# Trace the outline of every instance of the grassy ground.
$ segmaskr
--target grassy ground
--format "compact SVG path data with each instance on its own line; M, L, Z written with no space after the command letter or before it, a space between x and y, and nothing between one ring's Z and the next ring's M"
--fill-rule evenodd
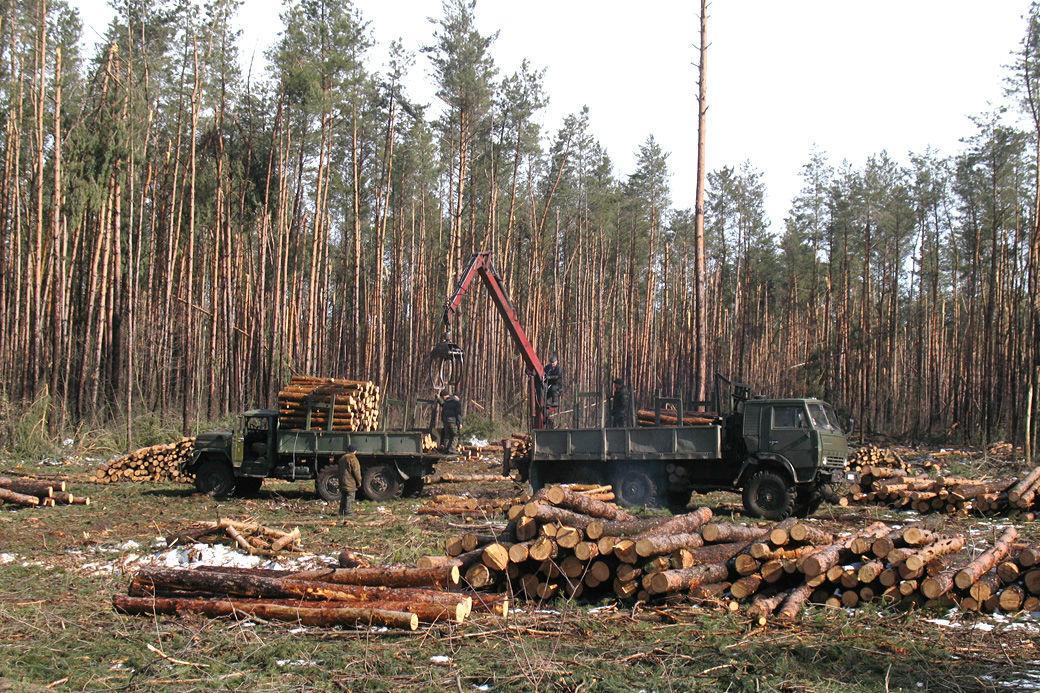
M0 469L71 474L73 492L91 495L93 505L31 510L0 510L0 689L54 685L74 689L247 688L257 690L317 689L441 689L686 690L692 689L857 691L1034 688L1040 683L1040 628L1032 623L966 617L957 628L927 622L947 614L865 608L853 613L812 607L796 625L752 629L743 617L687 608L630 610L605 601L598 610L561 601L544 610L528 604L505 621L478 616L460 627L435 627L412 633L380 633L225 620L123 617L111 611L111 596L125 591L128 579L120 568L153 551L153 541L192 521L223 516L252 517L272 526L301 526L306 552L331 556L346 546L386 563L411 561L422 554L437 553L445 537L459 531L456 520L413 514L417 501L360 504L358 516L344 523L313 496L310 484L267 484L259 498L218 503L173 484L96 486L78 480L84 468L8 464ZM825 508L820 515L826 524L842 525L878 517L898 517L876 508ZM976 538L995 534L997 522L929 517L933 521L974 528ZM740 517L735 495L714 494L697 500ZM504 484L468 489L484 495L507 495L515 491ZM463 490L438 486L437 494Z

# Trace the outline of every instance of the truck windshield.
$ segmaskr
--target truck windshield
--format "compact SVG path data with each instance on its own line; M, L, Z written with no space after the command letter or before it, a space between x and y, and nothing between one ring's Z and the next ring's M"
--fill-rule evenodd
M815 428L819 430L825 430L837 432L841 431L837 418L833 410L829 405L817 404L809 404L808 408Z

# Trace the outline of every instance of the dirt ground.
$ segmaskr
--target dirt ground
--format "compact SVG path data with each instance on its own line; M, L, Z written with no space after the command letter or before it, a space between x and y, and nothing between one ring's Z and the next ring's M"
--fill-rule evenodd
M117 615L111 608L111 596L126 590L129 572L142 562L182 560L185 555L165 550L162 538L193 521L224 516L254 518L269 526L302 528L304 552L326 561L347 546L379 563L409 563L424 554L438 554L446 537L480 521L414 514L421 499L359 504L357 516L343 523L314 495L311 483L269 482L257 498L217 502L176 484L125 484L101 486L83 482L87 466L50 467L5 463L0 470L70 476L73 493L91 496L92 506L0 510L0 689L24 690L39 687L96 690L247 688L259 691L296 689L611 690L974 690L1040 688L1040 615L981 616L936 610L913 611L869 605L856 611L809 607L797 624L752 628L745 617L691 607L625 607L608 600L595 604L518 604L507 620L475 615L463 625L422 628L413 633L307 628L284 624L189 617L152 619ZM881 519L898 524L916 520L965 532L972 541L990 541L1009 519L925 517L873 507L824 507L817 516L819 523L835 528ZM428 487L423 495L446 493L505 498L522 489L504 482L467 486L447 484ZM739 498L718 492L694 500L740 520ZM443 465L438 471L467 473L492 471L495 461ZM965 457L949 461L958 474L994 461ZM1029 523L1018 523L1024 539L1038 540L1040 532Z

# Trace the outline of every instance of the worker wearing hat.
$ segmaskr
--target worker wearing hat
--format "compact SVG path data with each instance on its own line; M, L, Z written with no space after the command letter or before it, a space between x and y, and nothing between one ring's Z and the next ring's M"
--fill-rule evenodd
M361 484L362 480L360 465L356 452L356 448L352 445L348 445L345 453L338 458L338 476L340 491L339 515L344 516L353 514L353 504L356 493Z

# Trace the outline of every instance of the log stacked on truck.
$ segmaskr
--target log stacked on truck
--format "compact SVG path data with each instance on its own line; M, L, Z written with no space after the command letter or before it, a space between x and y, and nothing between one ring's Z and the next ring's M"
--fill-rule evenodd
M1038 494L1040 479L1040 467L1019 478L979 479L955 477L908 475L901 470L882 467L868 466L860 468L859 483L850 486L845 503L881 504L900 509L912 510L923 514L937 512L952 514L966 514L971 513L987 515L1018 513L1029 519L1040 504Z
M193 477L180 472L180 464L189 459L194 445L194 438L183 438L175 443L155 445L139 449L104 463L95 470L92 481L103 484L117 482L162 482L167 481L192 483Z
M196 613L214 617L251 617L317 626L382 627L416 630L419 623L462 623L473 610L504 616L508 614L508 600L505 596L473 595L455 591L459 583L459 569L456 561L431 567L330 568L302 571L294 571L203 566L195 569L143 568L133 577L126 596L116 594L112 603L118 612L136 615L176 615Z
M782 619L794 619L808 602L848 608L875 601L922 606L928 602L952 603L969 610L1040 608L1040 550L1016 544L1015 528L1007 528L988 548L972 556L962 535L944 535L919 524L895 529L878 522L834 536L812 521L790 519L762 528L716 521L707 507L670 518L634 518L612 503L594 499L600 488L557 486L541 490L529 503L512 507L507 513L509 523L504 531L470 532L448 540L445 552L460 562L464 580L474 588L510 593L537 601L560 596L595 600L607 597L667 604L678 601L717 605L732 612L743 608L761 623L775 614Z
M660 417L660 423L658 423L657 415L653 410L645 409L640 409L636 411L637 425L642 427L663 425L664 426L675 426L680 425L687 426L712 424L718 420L716 416L704 412L690 413L684 413L681 423L677 411L662 411Z
M254 521L244 521L222 518L215 522L200 522L185 530L172 535L168 541L169 545L179 544L202 543L212 544L221 543L233 546L248 554L275 558L283 553L301 550L301 534L298 528L288 531L279 530L261 525Z
M333 403L332 420L332 431L365 431L374 430L379 426L380 396L379 388L375 383L367 381L299 376L293 376L288 385L278 393L279 416L279 427L287 429L303 429L307 424L307 409L311 407L310 429L326 430L330 414L327 407Z
M520 433L515 433L508 439L502 441L503 448L508 445L511 466L515 468L516 464L522 461L530 461L533 449L532 439L529 435Z
M90 497L72 494L69 490L65 481L14 476L10 477L0 475L0 504L27 507L52 507L60 505L90 505Z

